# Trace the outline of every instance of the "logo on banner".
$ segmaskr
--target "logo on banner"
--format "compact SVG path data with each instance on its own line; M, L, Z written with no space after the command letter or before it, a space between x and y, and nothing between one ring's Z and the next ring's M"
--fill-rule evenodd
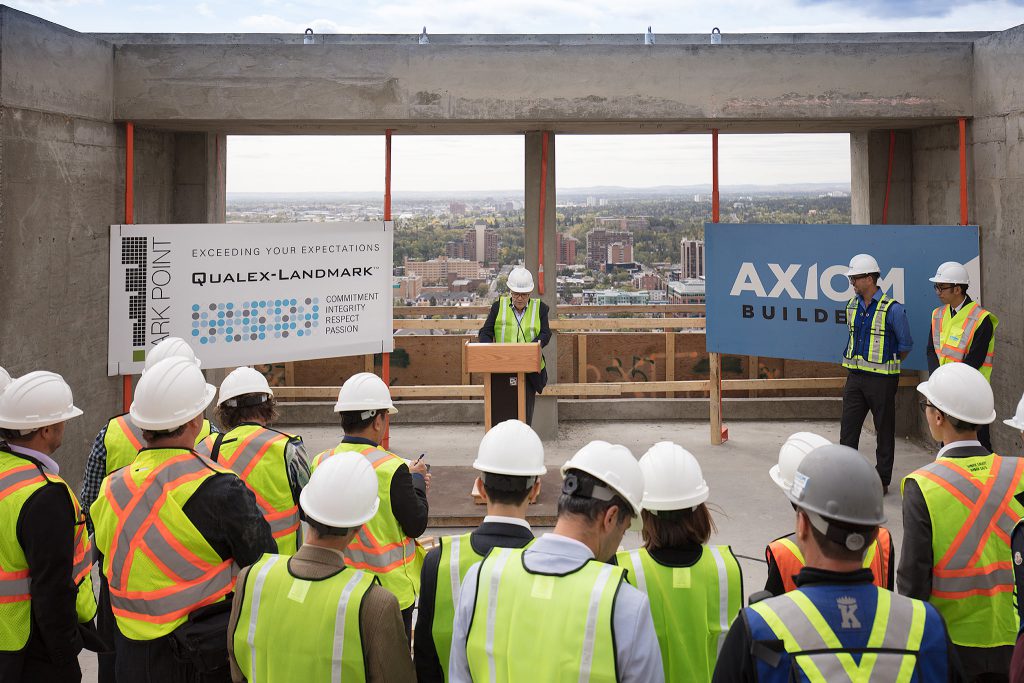
M132 352L132 360L140 362L145 360L147 311L148 267L148 237L121 237L121 263L126 266L124 288L129 295L128 302L128 318L131 322Z

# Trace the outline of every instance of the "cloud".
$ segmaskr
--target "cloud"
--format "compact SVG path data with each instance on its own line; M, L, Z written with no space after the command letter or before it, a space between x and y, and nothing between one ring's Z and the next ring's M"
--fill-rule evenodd
M197 4L195 8L198 13L202 16L208 18L214 18L215 14L206 2L202 2Z
M346 26L325 18L315 18L302 21L295 21L283 18L275 14L248 15L240 20L241 27L248 31L260 33L292 33L303 34L306 28L312 28L316 34L336 34L361 32L350 26Z
M963 7L964 3L950 0L797 0L801 6L810 6L825 5L855 11L859 14L865 14L869 16L885 18L933 18L950 16L957 9ZM1024 0L1006 0L1006 4L1013 6L1024 7Z

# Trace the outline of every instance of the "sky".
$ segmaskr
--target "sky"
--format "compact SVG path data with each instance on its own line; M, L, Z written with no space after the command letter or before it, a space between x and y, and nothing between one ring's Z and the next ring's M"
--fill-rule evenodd
M417 34L425 25L429 33L561 33L642 33L649 24L654 33L702 33L718 26L723 33L1003 30L1024 23L1024 0L987 0L955 3L947 0L695 0L656 0L633 2L618 0L362 0L358 2L331 0L126 1L116 0L5 0L5 4L81 32L268 32L301 34L308 26L318 33ZM382 188L383 137L230 137L228 144L228 192L373 191ZM556 186L566 188L611 185L630 187L710 183L710 138L696 135L651 136L558 136ZM395 137L393 145L393 190L522 190L524 141L518 136ZM722 185L815 182L850 182L849 142L847 135L723 135L720 142L720 178Z

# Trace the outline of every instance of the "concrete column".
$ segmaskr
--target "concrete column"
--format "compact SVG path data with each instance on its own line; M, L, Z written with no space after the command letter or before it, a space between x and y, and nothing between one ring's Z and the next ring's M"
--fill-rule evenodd
M556 314L557 299L556 290L556 249L555 137L554 133L549 133L548 140L546 185L541 188L543 133L538 131L525 134L525 230L526 266L534 275L537 286L536 294L550 307L549 317L554 318ZM544 440L557 438L557 399L541 395L537 399L533 419L533 427ZM558 382L558 339L556 333L543 351L550 385ZM540 236L540 199L542 190L545 194L544 238L544 295L540 296L539 252Z
M226 219L226 135L214 133L179 133L174 136L174 154L173 177L174 195L172 216L175 223L223 223Z
M887 185L890 132L886 130L874 130L851 133L851 207L853 224L881 224ZM896 131L888 215L888 224L913 224L913 152L910 131Z

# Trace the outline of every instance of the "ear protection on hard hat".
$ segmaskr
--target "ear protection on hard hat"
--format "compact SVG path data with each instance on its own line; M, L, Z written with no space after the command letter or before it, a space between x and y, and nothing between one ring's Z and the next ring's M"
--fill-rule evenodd
M231 407L248 407L258 405L267 402L271 397L266 394L255 394L255 393L225 400L222 404Z
M593 480L588 480L582 479L575 473L571 471L564 478L561 492L572 497L589 498L608 502L618 495L616 491L608 487L602 485Z

